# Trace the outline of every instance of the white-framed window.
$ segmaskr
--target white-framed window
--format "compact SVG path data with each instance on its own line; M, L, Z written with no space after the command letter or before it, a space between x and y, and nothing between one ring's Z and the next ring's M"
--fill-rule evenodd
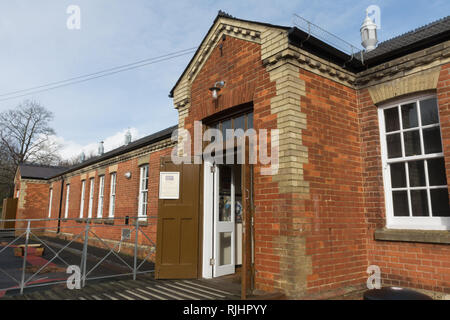
M110 194L109 213L109 217L114 217L115 207L116 186L116 173L111 173L110 178Z
M149 165L145 165L140 167L140 182L139 193L138 212L138 216L146 216L147 212L148 190Z
M416 98L406 99L394 104L383 106L378 109L384 185L386 204L386 219L388 228L405 229L441 230L450 229L450 216L449 199L441 134L437 99L433 94Z
M49 195L49 205L48 214L48 218L51 218L52 204L53 193L53 189L51 187Z
M70 188L70 184L67 184L66 187L66 191L65 208L64 216L67 220L68 217L69 203Z
M102 218L103 214L103 209L104 191L104 176L100 176L99 179L99 190L98 201L97 216L98 218Z
M94 195L94 189L95 187L94 182L94 178L91 178L90 181L90 191L89 195L88 212L88 218L92 218L93 205Z
M85 192L85 186L86 182L87 181L83 180L81 182L81 192L80 209L80 218L83 218L84 210Z

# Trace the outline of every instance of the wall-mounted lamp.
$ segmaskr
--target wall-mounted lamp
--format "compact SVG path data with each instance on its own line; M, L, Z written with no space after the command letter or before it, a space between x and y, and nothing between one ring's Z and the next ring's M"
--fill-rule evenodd
M131 172L126 172L124 175L126 179L130 179L131 177Z
M215 100L217 100L218 96L218 92L224 87L225 83L226 82L222 80L215 83L213 87L209 88L209 89L212 93L212 98Z

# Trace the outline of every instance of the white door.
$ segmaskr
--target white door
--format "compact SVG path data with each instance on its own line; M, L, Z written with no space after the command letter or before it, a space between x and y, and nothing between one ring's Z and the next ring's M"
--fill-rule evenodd
M235 273L235 194L234 173L233 166L227 165L214 165L214 199L213 203L214 207L214 217L213 221L214 227L214 261L213 276L216 277Z

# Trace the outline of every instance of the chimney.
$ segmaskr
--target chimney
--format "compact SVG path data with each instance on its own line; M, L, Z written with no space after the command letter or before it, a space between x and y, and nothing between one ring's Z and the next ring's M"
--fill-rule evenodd
M98 151L98 153L100 156L104 154L104 143L102 140L99 144Z
M377 27L376 25L369 16L369 13L367 9L366 11L366 17L362 25L360 30L361 34L362 45L365 49L367 53L368 52L376 48L377 42L378 44L377 33Z
M83 162L85 161L86 157L84 152L83 151L80 155L80 161Z
M131 143L132 137L130 130L128 129L125 135L125 145L127 145Z

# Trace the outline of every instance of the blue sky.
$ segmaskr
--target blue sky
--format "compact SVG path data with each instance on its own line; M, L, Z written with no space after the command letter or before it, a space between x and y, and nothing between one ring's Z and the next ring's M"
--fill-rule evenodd
M450 14L450 0L409 1L368 1L321 0L273 1L262 0L214 1L92 0L17 0L0 2L0 94L6 93L77 76L199 45L220 9L239 18L291 26L294 12L360 48L359 28L365 16L365 8L374 3L381 8L381 40L386 40ZM64 145L63 156L75 155L81 149L87 151L95 149L98 141L106 140L105 146L107 150L121 143L123 134L130 127L135 139L176 124L177 115L168 94L190 59L190 55L164 62L82 83L28 96L27 98L36 100L56 114L53 126L57 133L57 139ZM78 5L81 10L81 30L68 30L66 24L68 16L66 10L69 5ZM13 108L25 98L0 101L0 111Z

